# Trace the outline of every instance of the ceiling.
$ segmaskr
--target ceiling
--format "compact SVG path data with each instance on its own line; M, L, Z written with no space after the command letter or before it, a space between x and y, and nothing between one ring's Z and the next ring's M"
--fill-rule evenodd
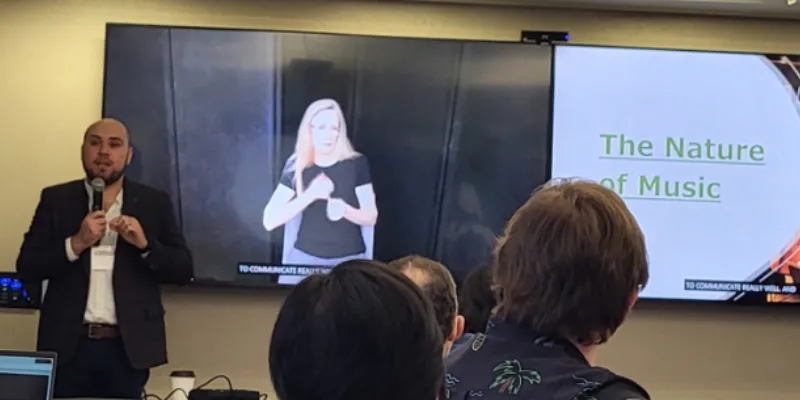
M800 19L800 1L796 0L415 0L419 2L434 3L473 4L503 6L546 7L621 10L686 13L693 14L730 15L759 18Z

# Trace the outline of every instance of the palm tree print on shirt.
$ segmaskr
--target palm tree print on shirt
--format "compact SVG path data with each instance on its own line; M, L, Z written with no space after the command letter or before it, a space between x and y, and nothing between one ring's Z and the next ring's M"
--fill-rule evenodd
M550 348L555 346L555 342L554 340L547 337L537 337L539 338L535 339L534 344L544 347Z
M460 381L460 380L451 374L447 372L445 379L445 399L451 399L452 393L452 391L455 387Z
M505 394L518 395L521 389L526 382L530 384L539 384L541 381L541 375L536 371L523 369L519 361L515 359L513 360L507 360L495 367L493 370L497 374L488 389L498 389L499 394Z
M601 382L593 381L573 374L573 378L576 382L576 384L581 390L575 398L577 400L598 400L593 396L589 394L601 386Z

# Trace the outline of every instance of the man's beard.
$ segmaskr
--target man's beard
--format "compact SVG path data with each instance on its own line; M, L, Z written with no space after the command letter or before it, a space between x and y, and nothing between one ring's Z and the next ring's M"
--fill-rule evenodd
M126 166L124 164L121 170L113 171L108 178L101 177L104 182L106 187L107 187L116 183L124 176ZM87 167L84 162L84 169L86 176L88 182L91 182L93 179L98 177Z

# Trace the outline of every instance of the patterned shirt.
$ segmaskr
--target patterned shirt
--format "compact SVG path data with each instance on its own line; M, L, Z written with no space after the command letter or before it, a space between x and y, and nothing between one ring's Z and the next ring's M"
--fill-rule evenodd
M477 334L467 343L455 349L446 360L447 368L445 398L449 400L464 400L479 399L488 400L517 398L524 400L542 399L563 400L650 400L647 392L634 382L605 369L591 366L577 348L568 341L563 339L543 337L522 326L492 319L489 323L486 334Z

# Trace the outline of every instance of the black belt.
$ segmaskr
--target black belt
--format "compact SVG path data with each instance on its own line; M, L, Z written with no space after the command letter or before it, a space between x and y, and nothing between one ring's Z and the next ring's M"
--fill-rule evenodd
M105 339L116 338L120 337L120 332L118 326L114 325L100 324L96 324L88 323L83 325L83 332L88 338L93 339Z

